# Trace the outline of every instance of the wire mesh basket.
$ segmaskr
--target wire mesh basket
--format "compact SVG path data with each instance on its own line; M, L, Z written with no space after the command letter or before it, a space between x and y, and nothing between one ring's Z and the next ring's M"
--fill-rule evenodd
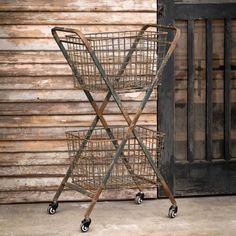
M112 141L108 136L105 130L99 128L94 130L92 135L87 142L86 146L81 155L73 171L72 178L72 182L76 183L86 189L92 190L96 190L101 183L112 161L112 159L116 149ZM135 181L141 186L144 186L145 188L153 186L157 184L156 175L146 157L136 138L132 135L128 140L121 156L115 165L112 171L105 188L107 189L136 188ZM156 165L163 145L164 134L160 132L157 132L147 128L137 126L136 129L140 137L150 153ZM73 160L87 132L86 130L82 131L71 131L66 133L67 137L69 153L69 157ZM116 141L120 144L121 140L123 139L127 129L126 127L113 127L111 129L114 135ZM131 173L127 167L131 167L132 171Z
M75 86L86 90L95 91L107 90L107 87L96 64L97 63L101 66L106 74L107 79L109 80L115 90L134 90L146 89L155 79L160 66L166 53L166 49L168 44L167 39L168 32L154 30L156 31L131 31L117 32L101 33L85 34L85 36L97 57L99 62L94 63L89 51L87 50L86 46L78 35L74 34L66 35L65 44L69 53L69 57L76 68L79 76L75 76Z

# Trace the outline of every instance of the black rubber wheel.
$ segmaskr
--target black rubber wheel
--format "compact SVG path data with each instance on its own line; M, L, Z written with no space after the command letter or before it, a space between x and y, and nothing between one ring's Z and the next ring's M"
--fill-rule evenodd
M50 203L47 209L48 214L52 215L55 214L58 207L58 202L54 202Z
M135 201L136 204L141 204L144 199L144 193L142 192L140 192L136 194Z
M91 219L89 218L85 218L81 223L81 224L80 228L83 233L88 232L90 224L91 224Z
M81 224L81 231L85 233L86 232L88 232L89 228L90 227L88 227L83 224Z
M143 200L142 199L140 196L136 196L135 199L135 203L139 205L140 204L141 204Z
M176 205L172 205L169 209L168 216L170 218L175 218L177 214L178 208Z

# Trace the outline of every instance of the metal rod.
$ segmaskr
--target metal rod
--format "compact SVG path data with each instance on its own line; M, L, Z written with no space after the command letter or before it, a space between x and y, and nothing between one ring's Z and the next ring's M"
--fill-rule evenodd
M65 182L65 186L69 188L79 192L83 194L89 196L87 197L93 198L94 194L91 192L85 189L81 186L80 186L77 184L75 184L67 182L66 184Z

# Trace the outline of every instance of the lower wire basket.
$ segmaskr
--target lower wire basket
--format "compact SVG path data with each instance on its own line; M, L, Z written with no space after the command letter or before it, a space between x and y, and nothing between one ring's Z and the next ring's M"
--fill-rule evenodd
M81 153L78 160L73 169L72 174L72 182L88 190L96 190L102 182L105 175L106 174L111 163L116 150L115 143L120 144L126 133L127 127L118 126L110 128L114 136L114 139L110 139L105 129L101 128L94 129L91 136L88 140L84 140L88 130L72 131L66 133L70 160L72 161L78 154L82 142L86 141L85 147ZM149 188L157 184L157 178L155 173L137 140L133 134L128 140L120 157L116 163L106 184L105 189L135 188L137 184L141 187ZM154 131L150 129L139 126L136 126L135 128L139 137L151 155L151 157L156 165L163 147L164 133Z

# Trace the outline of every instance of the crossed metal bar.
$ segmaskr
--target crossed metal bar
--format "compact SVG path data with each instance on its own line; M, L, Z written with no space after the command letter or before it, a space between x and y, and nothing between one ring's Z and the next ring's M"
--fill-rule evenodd
M123 153L123 151L127 141L132 133L137 140L144 153L153 169L163 188L167 197L168 197L173 205L177 205L174 197L156 165L153 160L150 153L144 144L136 131L135 126L154 88L157 84L160 76L163 70L175 47L180 34L179 30L176 28L171 26L145 25L140 31L129 52L125 58L117 76L118 77L122 75L140 39L140 38L147 28L152 27L156 27L175 30L176 31L174 39L171 44L163 61L158 70L156 78L152 82L148 89L147 89L143 99L132 120L122 103L117 92L114 89L96 55L90 44L84 35L80 31L58 27L52 28L52 33L58 45L66 59L78 81L82 83L81 77L78 71L67 52L57 33L57 31L72 33L76 34L81 39L88 51L102 78L108 87L108 91L104 100L100 108L97 105L91 94L88 90L83 90L96 113L95 117L81 144L77 153L69 167L53 199L53 203L57 201L78 160L99 120L100 120L109 137L114 145L116 150L111 163L104 177L102 182L94 195L92 195L92 201L85 214L85 218L88 218L92 211L111 174L113 168L119 157L122 156L122 160L138 188L141 190L138 184L135 180L135 177L133 171ZM120 144L115 140L114 136L107 123L103 115L103 113L111 97L113 97L126 121L128 125L128 128L124 137Z

